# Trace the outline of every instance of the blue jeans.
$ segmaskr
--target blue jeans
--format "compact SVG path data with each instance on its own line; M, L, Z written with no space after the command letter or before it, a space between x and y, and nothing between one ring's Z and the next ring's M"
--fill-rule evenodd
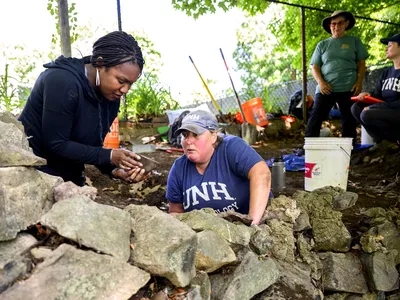
M319 137L322 122L328 118L328 115L335 103L338 103L341 115L342 131L342 137L348 137L353 138L354 143L356 136L356 121L353 116L351 112L351 106L355 103L350 99L354 94L351 92L334 92L329 95L324 95L320 93L316 94L309 120L307 124L305 136L308 137Z

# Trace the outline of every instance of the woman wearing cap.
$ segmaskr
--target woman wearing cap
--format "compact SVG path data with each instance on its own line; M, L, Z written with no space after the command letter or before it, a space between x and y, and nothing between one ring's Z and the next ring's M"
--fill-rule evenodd
M168 177L166 197L170 203L169 213L175 214L203 208L213 208L217 213L232 210L245 214L249 214L253 220L253 224L258 224L265 211L270 192L271 175L267 165L260 155L240 138L233 136L218 136L218 121L211 113L199 110L189 114L183 119L181 127L175 132L182 135L182 144L185 154L174 162Z
M365 96L372 96L385 102L373 104L367 104L360 102L354 104L351 109L354 116L364 127L377 144L378 148L383 139L391 142L395 142L400 140L400 56L400 33L388 38L383 38L379 41L386 45L386 58L393 61L393 66L388 68L383 71L376 87L372 93L364 92L358 95L358 100L363 100Z
M306 129L306 137L319 137L322 122L327 118L330 111L336 102L338 103L341 113L342 127L342 136L356 138L356 122L351 113L351 107L353 103L350 98L354 95L358 95L361 91L365 70L365 60L368 56L367 50L358 37L345 35L345 31L350 29L354 26L355 22L354 16L349 12L343 11L336 11L330 16L325 18L322 23L324 30L331 34L331 37L318 43L311 59L312 70L313 76L318 84L314 103Z
M103 141L109 129L119 110L120 98L127 93L133 83L137 80L141 73L144 65L141 49L135 39L127 33L116 31L103 36L94 43L92 56L85 57L80 59L61 56L53 62L44 65L47 69L37 79L22 113L19 118L24 126L25 132L30 138L29 143L35 154L47 160L47 165L38 169L50 174L61 177L66 181L71 181L78 185L85 185L84 164L92 164L98 166L101 171L114 177L122 179L128 182L141 180L145 178L144 169L139 168L143 165L136 160L141 158L134 153L123 149L102 149Z

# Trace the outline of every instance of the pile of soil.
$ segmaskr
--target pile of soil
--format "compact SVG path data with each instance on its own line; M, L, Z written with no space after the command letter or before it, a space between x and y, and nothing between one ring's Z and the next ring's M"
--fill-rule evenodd
M352 152L351 164L349 176L348 191L356 192L360 197L360 202L365 202L363 205L367 207L378 205L377 206L389 207L394 202L393 198L385 198L379 191L389 184L396 182L397 175L400 170L400 150L395 150L387 151L384 149L372 152L367 149ZM117 180L113 180L102 174L93 166L86 166L86 174L89 183L98 189L98 202L123 208L127 205L132 204L144 204L160 206L165 200L165 188L169 171L175 159L183 154L179 152L168 153L160 150L155 152L145 153L145 155L159 162L159 165L154 173L147 181L143 183L140 189L153 188L158 185L161 185L159 189L147 195L144 199L140 196L132 192L132 188L135 188L135 184L127 184ZM289 154L303 148L303 141L295 140L285 140L283 141L277 141L263 142L254 146L255 150L266 160L283 154ZM281 194L291 196L295 191L304 189L304 174L301 172L286 172L286 188ZM367 156L371 159L378 158L378 161L371 163L364 163ZM366 196L369 200L365 200Z

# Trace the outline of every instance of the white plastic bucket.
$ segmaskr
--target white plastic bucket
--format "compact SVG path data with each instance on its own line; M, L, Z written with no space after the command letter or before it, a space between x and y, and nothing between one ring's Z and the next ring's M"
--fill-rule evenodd
M363 126L361 126L361 144L364 145L370 145L374 144L373 138L371 137Z
M330 137L326 138L316 137L306 137L304 146L305 152L305 191L311 191L326 186L332 186L339 187L345 190L347 189L348 176L352 146L352 138L342 138Z

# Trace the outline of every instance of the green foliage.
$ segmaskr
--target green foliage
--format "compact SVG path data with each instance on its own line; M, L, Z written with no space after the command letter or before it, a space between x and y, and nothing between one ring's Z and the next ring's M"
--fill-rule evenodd
M72 2L69 6L68 11L69 20L70 34L71 44L72 44L78 39L79 35L78 36L77 18L76 3ZM55 44L59 44L60 32L59 22L58 9L58 0L48 0L47 9L51 15L55 18L56 22L55 26L56 28L57 34L52 33L52 43Z
M15 113L19 113L24 105L29 95L30 91L29 84L31 75L36 66L35 62L42 56L36 51L30 56L22 55L24 48L20 46L16 46L11 48L3 48L2 55L5 61L4 70L0 71L0 111L9 111Z
M154 49L154 43L143 33L132 33L141 48L145 62L143 73L141 77L132 87L131 91L126 96L125 104L120 115L120 119L124 119L128 117L148 117L161 115L167 110L171 109L173 110L178 108L179 104L172 97L169 88L166 88L159 84L158 74L163 64L161 60L161 54Z
M214 0L183 0L185 1L177 0L172 0L172 3L175 9L183 11L189 16L193 16L196 20L200 16L209 13L215 13L218 8L226 11L236 6L237 0L218 0L220 1Z
M241 30L237 33L238 39L237 48L233 55L238 67L242 74L241 78L245 87L243 92L251 96L256 96L260 91L264 91L268 85L279 82L293 80L297 74L301 74L302 66L302 29L301 8L292 6L272 3L262 0L240 0L236 1L228 0L213 1L209 0L173 0L172 2L175 8L183 11L188 15L196 18L207 13L214 13L219 7L225 11L236 7L248 13L248 17ZM352 12L356 16L361 16L400 24L400 7L397 0L388 0L383 3L379 1L363 0L356 1L348 0L289 0L288 3L332 11L337 10L344 10ZM370 56L367 61L367 65L374 65L385 61L384 46L379 42L379 38L393 35L399 31L399 26L391 25L356 17L356 27L348 31L349 35L359 36L368 49ZM331 36L323 30L321 23L324 17L331 14L327 12L305 9L306 65L310 60L313 52L318 42Z
M130 116L134 116L137 120L137 116L146 118L163 114L167 110L174 110L179 108L179 104L172 97L169 89L164 88L157 83L157 76L151 75L153 74L144 73L140 79L135 83L131 90L126 96L126 100L127 114Z

